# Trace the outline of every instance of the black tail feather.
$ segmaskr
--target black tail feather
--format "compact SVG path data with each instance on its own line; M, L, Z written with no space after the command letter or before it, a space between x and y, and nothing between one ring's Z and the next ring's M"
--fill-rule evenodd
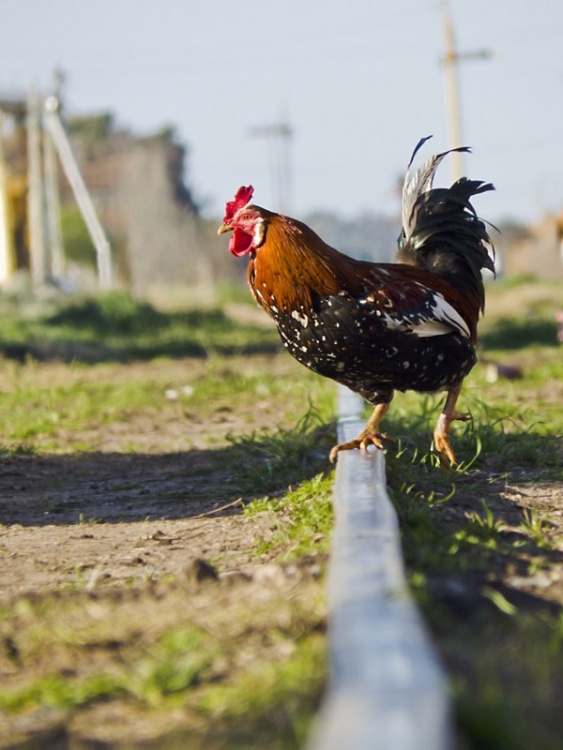
M481 306L484 307L484 291L481 272L484 267L494 273L494 263L487 248L492 246L486 225L478 216L471 202L471 197L494 189L493 184L462 177L449 188L432 188L434 174L440 162L451 150L431 157L411 178L408 170L403 191L403 227L399 240L398 260L430 271L444 277L457 286L469 287L477 293ZM413 159L420 146L428 139L422 139L413 153ZM454 151L469 151L465 146Z

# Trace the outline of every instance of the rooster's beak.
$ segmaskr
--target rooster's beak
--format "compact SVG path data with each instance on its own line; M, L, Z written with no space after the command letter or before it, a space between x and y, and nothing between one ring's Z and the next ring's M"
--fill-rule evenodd
M235 228L232 226L227 224L223 224L218 228L218 233L219 235L233 230Z

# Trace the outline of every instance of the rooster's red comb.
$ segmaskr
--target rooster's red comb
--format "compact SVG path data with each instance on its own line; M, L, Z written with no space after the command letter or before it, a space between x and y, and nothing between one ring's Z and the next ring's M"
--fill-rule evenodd
M240 209L248 204L252 197L254 190L252 186L246 186L248 187L241 186L238 190L233 201L227 202L225 215L222 223L228 223Z

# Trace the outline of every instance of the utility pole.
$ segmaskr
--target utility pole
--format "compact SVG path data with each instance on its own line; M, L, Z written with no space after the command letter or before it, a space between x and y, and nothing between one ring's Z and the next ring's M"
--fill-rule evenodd
M278 211L282 213L289 213L291 206L291 177L290 144L293 132L285 117L277 123L270 125L253 127L248 130L251 137L265 137L270 139L276 149L272 154L271 158L272 180Z
M460 61L480 59L484 60L493 58L493 52L487 49L471 52L459 53L456 48L453 24L449 0L443 0L443 17L445 50L443 61L445 76L445 90L449 148L463 146L461 134L461 123L459 97L459 86L457 65ZM456 152L451 155L452 175L454 181L463 176L463 154Z
M41 145L40 100L35 84L30 89L28 104L28 191L31 275L34 288L43 285L47 279L47 261L46 254L44 197L41 162Z

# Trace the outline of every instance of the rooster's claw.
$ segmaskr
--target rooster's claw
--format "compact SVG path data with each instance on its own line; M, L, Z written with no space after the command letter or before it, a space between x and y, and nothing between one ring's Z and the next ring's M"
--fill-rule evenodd
M383 449L383 441L396 442L393 438L381 433L374 434L368 433L366 434L362 433L354 440L335 445L331 450L329 455L329 459L332 464L336 461L337 455L340 451L358 449L360 449L362 453L366 453L369 445L374 445L379 449Z
M449 440L449 428L452 421L468 421L472 419L470 414L457 412L454 408L456 399L459 394L459 388L458 391L449 394L446 404L434 431L434 446L439 455L440 462L444 468L448 470L453 466L457 465L457 460Z

